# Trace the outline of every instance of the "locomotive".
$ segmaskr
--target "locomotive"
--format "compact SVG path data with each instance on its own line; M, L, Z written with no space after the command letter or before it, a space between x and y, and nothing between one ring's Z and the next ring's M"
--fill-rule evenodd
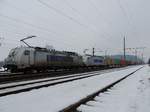
M82 56L74 52L62 51L50 50L45 48L35 47L18 47L13 49L12 49L9 54L7 58L5 59L5 63L4 67L10 70L11 70L11 72L23 71L36 70L38 71L50 69L56 69L71 68L83 66L84 64L82 60Z
M93 55L95 56L90 55L87 55L83 56L83 61L86 66L99 66L103 67L106 66L106 61L105 57L101 56L97 56Z

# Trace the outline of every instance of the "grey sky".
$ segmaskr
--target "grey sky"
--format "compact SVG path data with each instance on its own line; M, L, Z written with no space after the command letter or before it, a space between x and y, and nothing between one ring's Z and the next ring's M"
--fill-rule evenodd
M1 53L0 60L3 60L7 56L10 49L17 46L21 44L19 41L20 39L30 35L34 35L39 36L28 41L31 45L38 46L53 45L55 49L60 50L66 50L75 51L81 54L85 48L92 49L93 46L99 51L104 50L108 50L108 54L122 53L122 43L124 34L127 38L127 47L146 47L145 52L145 56L149 57L150 52L149 50L150 40L149 36L150 32L150 12L149 14L150 6L149 8L150 0L0 0L0 36L5 38L1 40L3 45L0 48ZM139 50L138 54L141 55L142 51ZM129 54L133 54L133 51L128 52ZM104 53L97 52L99 55Z

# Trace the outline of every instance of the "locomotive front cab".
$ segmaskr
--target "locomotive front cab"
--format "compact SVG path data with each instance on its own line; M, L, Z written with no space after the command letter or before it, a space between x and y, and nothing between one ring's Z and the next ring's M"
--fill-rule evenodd
M8 56L5 60L5 65L3 66L12 72L15 72L20 71L29 67L30 67L31 61L30 62L31 58L33 61L32 56L33 58L32 54L33 56L32 50L33 52L32 48L26 47L18 47L16 48L11 50Z
M12 71L13 72L18 69L17 68L16 56L18 52L17 53L17 48L16 48L14 49L13 49L10 51L8 56L5 60L4 68L8 68L7 69Z

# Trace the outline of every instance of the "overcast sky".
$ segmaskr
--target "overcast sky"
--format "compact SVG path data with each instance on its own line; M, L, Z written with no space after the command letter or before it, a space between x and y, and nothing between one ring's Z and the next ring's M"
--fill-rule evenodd
M0 48L0 60L6 58L11 48L22 45L19 40L25 37L32 35L36 35L38 37L28 40L27 42L34 46L39 46L43 47L46 45L52 45L55 49L60 50L64 50L75 51L82 54L84 49L89 49L90 54L92 47L95 47L98 55L102 55L105 53L97 51L103 51L107 50L108 55L123 53L123 37L126 36L126 45L128 48L143 47L147 47L144 51L145 57L149 57L150 52L149 48L150 42L150 15L149 10L150 0L0 0L0 34L2 45ZM138 50L138 55L141 56L143 50ZM130 50L126 51L130 54L134 54L134 50L128 51Z

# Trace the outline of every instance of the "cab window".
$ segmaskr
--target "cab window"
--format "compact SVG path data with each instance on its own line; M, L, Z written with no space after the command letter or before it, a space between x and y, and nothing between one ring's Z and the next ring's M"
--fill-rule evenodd
M25 50L24 53L24 55L29 55L30 53L30 51L29 50Z

